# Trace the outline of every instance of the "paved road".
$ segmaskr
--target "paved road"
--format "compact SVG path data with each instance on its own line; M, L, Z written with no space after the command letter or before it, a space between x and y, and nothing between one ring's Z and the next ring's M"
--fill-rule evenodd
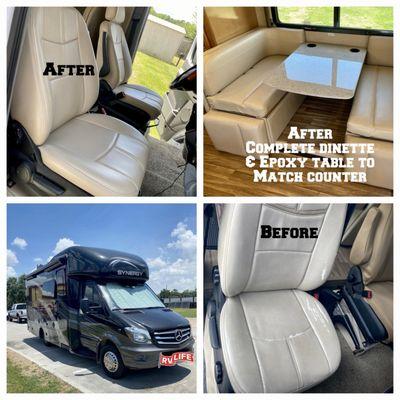
M18 324L14 322L7 322L7 346L16 351L27 358L83 392L90 393L121 393L125 392L182 393L189 393L196 392L196 365L185 363L174 367L130 372L122 379L114 381L107 377L102 371L100 366L94 361L70 354L67 350L52 346L47 347L27 330L26 324ZM192 327L192 332L196 333L196 319L189 319Z

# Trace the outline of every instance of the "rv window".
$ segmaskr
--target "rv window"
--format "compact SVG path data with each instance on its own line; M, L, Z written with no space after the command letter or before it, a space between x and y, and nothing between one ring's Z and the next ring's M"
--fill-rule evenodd
M64 296L67 294L66 291L66 284L65 271L63 268L62 270L58 270L56 273L57 294L57 296Z
M393 7L340 7L340 26L343 28L357 28L371 30L384 30L393 31Z
M83 297L88 299L91 305L100 305L100 297L95 283L93 282L87 282L85 285L84 291L84 295Z
M50 279L52 280L45 281L42 286L42 296L46 298L54 298L55 296L55 288L56 288L54 279Z
M107 283L106 285L102 285L101 289L105 291L104 297L109 304L110 308L129 309L149 308L160 307L165 307L164 305L154 293L147 285L139 286L126 286L116 283Z
M334 7L278 7L279 20L281 23L288 24L304 25L329 26L334 27Z
M362 7L271 7L271 15L274 24L279 27L286 27L304 29L327 32L332 32L349 33L371 35L393 36L393 7Z

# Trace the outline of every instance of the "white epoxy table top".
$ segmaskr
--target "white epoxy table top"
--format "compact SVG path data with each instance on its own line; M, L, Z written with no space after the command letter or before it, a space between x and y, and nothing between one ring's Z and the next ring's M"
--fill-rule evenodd
M366 54L366 49L360 48L356 48L358 52L350 51L355 48L346 46L326 44L314 43L315 47L309 47L311 43L304 43L297 48L291 55L274 70L268 78L266 83L273 87L284 91L289 92L318 97L344 99L349 99L353 97L355 92Z

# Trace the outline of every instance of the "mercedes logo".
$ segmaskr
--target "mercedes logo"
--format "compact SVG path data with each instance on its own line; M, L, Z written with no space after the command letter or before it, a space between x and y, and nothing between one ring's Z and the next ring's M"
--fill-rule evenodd
M178 340L178 342L182 340L182 331L178 329L178 330L175 331L175 338L177 342Z

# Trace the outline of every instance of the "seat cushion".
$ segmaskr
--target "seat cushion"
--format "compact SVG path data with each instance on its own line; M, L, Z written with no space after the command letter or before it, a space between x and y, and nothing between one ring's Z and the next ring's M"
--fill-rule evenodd
M269 74L273 73L274 68L278 66L285 58L285 56L271 56L265 58L217 94L207 98L211 107L215 109L260 118L264 117L269 114L286 93L269 86L264 82Z
M85 114L71 120L56 130L52 132L45 144L39 147L44 164L53 171L92 195L97 196L134 196L138 195L145 172L148 155L148 147L146 139L138 131L127 124L112 117L100 114Z
M365 137L374 138L380 140L393 141L393 68L391 67L364 65L358 84L347 126L347 130L351 133Z
M160 115L163 103L162 98L155 92L145 87L138 85L129 84L121 85L114 89L114 93L118 93L122 92L126 95L121 100L132 105L141 110L145 111L150 117L150 119L154 120Z
M392 342L393 338L393 282L389 281L384 282L378 282L369 284L366 289L372 291L372 296L370 299L366 299L384 326L388 334L388 342Z
M222 310L220 324L222 349L230 381L235 392L301 392L319 383L331 375L338 367L341 356L338 338L333 325L325 309L315 298L304 292L296 290L282 290L267 292L249 292L227 299Z

